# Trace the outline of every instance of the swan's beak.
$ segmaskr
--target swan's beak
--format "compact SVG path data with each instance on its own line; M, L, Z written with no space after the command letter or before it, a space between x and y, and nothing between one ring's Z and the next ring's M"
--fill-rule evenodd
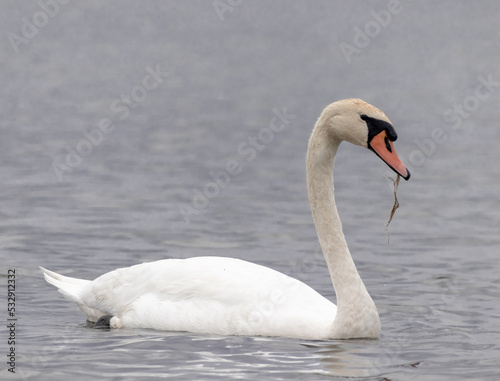
M394 148L393 142L389 139L385 130L383 130L372 138L368 143L368 148L374 152L392 169L407 181L410 177L410 172L399 158Z

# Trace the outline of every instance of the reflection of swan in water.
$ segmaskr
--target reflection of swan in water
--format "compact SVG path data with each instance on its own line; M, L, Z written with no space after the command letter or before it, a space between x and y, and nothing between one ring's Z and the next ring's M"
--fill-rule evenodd
M370 149L406 180L411 176L396 154L393 143L398 136L385 114L376 108L358 99L350 99L333 103L325 108L318 120L310 137L307 155L307 185L312 212L319 239L337 295L338 307L305 284L271 269L241 260L216 257L200 257L183 260L168 259L111 271L92 281L71 278L43 269L47 281L56 286L65 297L78 305L91 321L114 328L130 327L227 335L275 336L315 339L362 338L379 338L380 322L377 310L358 273L346 243L334 199L333 176L334 159L340 143L344 140ZM255 315L263 305L267 314Z
M381 375L376 362L378 354L371 349L372 345L379 347L373 340L356 340L354 341L349 341L333 342L313 344L303 344L304 346L315 350L315 354L320 357L321 365L321 369L318 369L317 373L327 375L339 377L372 377Z
M357 340L301 344L306 347L315 351L315 355L320 358L321 368L314 373L331 376L342 377L367 377L377 379L390 380L390 373L395 372L403 368L414 368L418 366L420 362L407 363L407 359L402 359L401 347L401 343L396 341L391 344L385 343L382 346L381 341L359 339Z

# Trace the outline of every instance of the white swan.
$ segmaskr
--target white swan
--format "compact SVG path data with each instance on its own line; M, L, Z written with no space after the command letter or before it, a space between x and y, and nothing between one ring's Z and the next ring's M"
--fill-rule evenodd
M76 303L92 322L98 321L98 326L142 328L224 335L273 336L316 339L379 338L380 322L378 312L357 271L347 246L334 200L333 175L334 157L342 140L371 149L397 173L407 180L411 175L395 152L393 142L398 137L389 120L383 112L359 99L346 99L327 106L319 118L310 137L307 156L307 180L309 197L316 228L337 297L337 306L303 283L269 268L237 259L214 257L197 257L183 260L169 259L114 270L91 281L66 277L42 268L46 280L57 287L66 298Z

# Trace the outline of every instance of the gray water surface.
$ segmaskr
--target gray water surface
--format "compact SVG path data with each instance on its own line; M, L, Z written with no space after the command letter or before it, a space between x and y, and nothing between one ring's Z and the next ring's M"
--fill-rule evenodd
M139 2L87 1L62 4L4 0L0 14L1 135L0 140L0 276L4 285L0 331L1 379L64 380L231 379L320 380L324 379L415 380L496 379L500 373L499 236L500 219L498 106L500 99L498 3L494 1L401 1L396 9L386 1L227 1ZM335 302L332 285L321 255L309 208L305 180L305 156L308 137L319 114L329 102L357 96L379 107L389 116L399 134L396 149L413 174L409 182L401 182L398 191L400 206L389 228L390 242L385 227L394 200L390 169L368 150L343 143L336 159L335 184L338 207L351 252L382 317L382 334L380 340L314 341L281 338L225 337L146 330L95 330L87 326L84 315L43 280L38 265L74 277L92 279L110 270L147 261L205 255L236 257L265 265L302 280ZM16 270L16 374L8 373L7 284L9 269ZM288 115L283 128L273 133L269 126L277 115Z

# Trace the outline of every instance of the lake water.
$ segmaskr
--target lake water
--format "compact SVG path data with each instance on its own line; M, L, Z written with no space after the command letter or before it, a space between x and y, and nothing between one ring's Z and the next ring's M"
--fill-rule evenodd
M0 339L1 379L66 380L229 379L323 380L330 377L375 380L493 380L500 374L500 262L500 185L498 108L500 97L498 2L278 1L88 2L12 1L4 1L1 14L0 171L0 271L3 287ZM385 227L393 202L391 171L370 151L344 144L339 151L335 172L336 196L350 250L381 315L382 332L380 340L316 341L278 338L224 337L130 329L104 331L87 327L83 314L43 280L38 265L71 276L91 279L116 268L159 259L211 255L236 257L262 264L299 278L333 301L335 297L319 248L309 208L305 183L305 156L307 140L318 115L330 101L357 96L379 107L389 116L399 134L396 149L413 174L409 182L399 183L399 207L389 229L390 242ZM16 321L7 319L8 270L16 270ZM15 322L15 374L8 372L10 327ZM276 114L288 119L283 130L270 134L269 125Z

